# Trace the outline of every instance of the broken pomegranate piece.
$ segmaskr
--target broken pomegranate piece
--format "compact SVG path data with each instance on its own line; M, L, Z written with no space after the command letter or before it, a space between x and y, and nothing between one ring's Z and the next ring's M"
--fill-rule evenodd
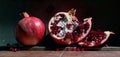
M69 10L71 11L65 12L59 12L54 15L50 20L48 26L48 30L54 41L59 44L68 45L76 43L80 41L87 36L87 35L91 29L92 24L90 23L92 23L91 20L93 18L86 18L85 17L84 22L78 21L77 17L75 15L76 10L74 9Z
M115 34L113 32L109 31L103 31L105 32L98 30L96 31L92 31L86 36L88 37L86 37L81 41L78 43L78 45L87 47L91 47L98 46L106 42L110 35L111 34Z

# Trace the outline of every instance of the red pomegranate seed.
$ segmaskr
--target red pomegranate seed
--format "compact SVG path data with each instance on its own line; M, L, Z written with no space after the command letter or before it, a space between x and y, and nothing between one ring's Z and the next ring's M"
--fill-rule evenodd
M72 48L68 47L67 46L66 51L71 51L71 49Z
M79 36L75 35L74 37L74 41L78 41L77 40Z
M84 48L81 48L81 51L85 51Z
M11 51L12 51L15 49L13 48L8 49Z
M19 50L16 48L12 48L11 46L10 51L16 52L17 51Z
M56 48L56 51L59 51L59 48Z
M69 30L70 28L72 25L73 24L67 24L66 26Z
M78 49L77 47L76 51L80 51L79 47Z
M72 47L72 51L76 51L78 49L76 47Z
M108 44L105 44L105 47L108 47Z
M68 33L70 32L66 33L65 40L67 39L72 40L73 36L72 37L72 33Z

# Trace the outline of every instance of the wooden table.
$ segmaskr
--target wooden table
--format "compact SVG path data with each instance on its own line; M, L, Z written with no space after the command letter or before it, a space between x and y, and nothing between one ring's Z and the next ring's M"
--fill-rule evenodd
M0 51L0 57L120 57L120 51L19 51L15 52L9 51Z
M0 53L0 57L120 57L120 47L103 47L99 49L98 48L94 49L96 48L93 49L92 47L92 50L82 51L78 50L80 51L77 50L77 51L70 50L72 51L68 50L67 49L68 48L74 48L72 47L65 47L67 48L63 50L58 50L60 51L56 50L58 51L52 50L47 50L43 47L39 48L41 47L33 47L32 49L26 50L13 51L1 50Z

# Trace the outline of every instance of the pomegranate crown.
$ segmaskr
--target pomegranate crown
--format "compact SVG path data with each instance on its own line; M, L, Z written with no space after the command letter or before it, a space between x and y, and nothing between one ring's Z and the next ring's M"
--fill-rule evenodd
M77 9L72 8L72 9L68 11L69 15L75 16L76 10Z

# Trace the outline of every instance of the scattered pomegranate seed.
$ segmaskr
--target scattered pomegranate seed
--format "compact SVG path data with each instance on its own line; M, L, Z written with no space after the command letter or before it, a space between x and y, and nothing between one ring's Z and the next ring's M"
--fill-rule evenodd
M85 51L85 49L83 48L81 48L81 51Z
M69 48L66 48L66 51L70 51L71 50L70 46Z
M76 51L80 51L80 49L78 48L76 48Z
M72 47L72 51L76 51L78 49L76 47Z
M61 49L57 48L56 47L56 51L59 51Z
M19 50L16 48L12 48L12 47L8 50L15 52Z
M11 49L9 50L14 52L15 51L14 48L9 48Z
M105 44L105 47L108 47L108 44Z

